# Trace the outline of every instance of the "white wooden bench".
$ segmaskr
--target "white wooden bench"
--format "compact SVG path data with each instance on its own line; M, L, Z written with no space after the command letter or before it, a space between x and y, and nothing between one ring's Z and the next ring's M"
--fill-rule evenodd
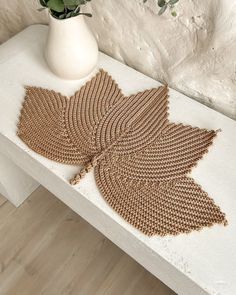
M108 206L102 197L95 183L93 173L89 173L78 186L71 186L68 181L74 173L78 171L78 167L62 165L49 160L37 154L28 148L16 135L18 117L24 97L24 85L40 86L56 90L71 96L87 79L80 81L65 81L52 74L44 61L43 50L48 27L41 25L36 25L28 28L4 44L0 48L0 192L6 196L16 206L20 205L35 188L40 184L44 186L61 200L152 273L179 294L209 294L236 295L236 122L173 90L170 90L170 120L210 129L222 129L209 152L193 171L191 175L196 179L226 214L229 224L226 228L217 224L211 228L206 228L199 232L194 232L173 237L147 237L127 223ZM116 80L125 94L129 94L161 84L101 53L98 65L108 71Z

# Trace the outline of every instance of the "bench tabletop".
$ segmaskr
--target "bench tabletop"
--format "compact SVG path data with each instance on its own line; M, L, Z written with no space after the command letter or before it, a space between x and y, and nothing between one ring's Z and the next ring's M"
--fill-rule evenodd
M107 205L96 185L93 173L89 173L77 186L72 186L67 182L79 169L74 166L60 164L47 159L30 150L16 135L18 118L24 98L24 85L38 86L58 91L69 96L94 75L97 69L86 79L74 81L63 80L51 73L46 64L43 56L43 52L48 26L34 25L23 31L7 42L0 46L0 151L8 157L23 170L44 186L126 252L156 276L179 294L220 294L229 295L236 294L236 168L236 122L217 112L170 88L170 117L170 121L187 124L209 129L222 129L215 140L209 151L193 170L191 175L215 201L226 214L229 225L225 227L221 225L215 225L197 232L164 237L155 236L150 238L144 235L125 221ZM103 68L111 74L125 94L129 95L148 88L159 86L160 83L144 75L100 52L98 68Z

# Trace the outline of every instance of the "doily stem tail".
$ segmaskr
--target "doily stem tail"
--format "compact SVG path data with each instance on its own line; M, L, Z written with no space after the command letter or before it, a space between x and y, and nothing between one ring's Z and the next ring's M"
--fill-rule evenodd
M84 178L87 173L91 171L96 164L97 161L93 160L87 164L81 169L79 173L74 176L70 181L71 186L72 185L75 185L79 183L82 178Z

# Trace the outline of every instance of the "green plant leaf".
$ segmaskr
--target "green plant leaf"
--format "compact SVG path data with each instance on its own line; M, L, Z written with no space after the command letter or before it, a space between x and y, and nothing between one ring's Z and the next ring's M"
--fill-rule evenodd
M73 12L70 12L66 14L66 18L71 18L69 17L73 16Z
M47 1L45 0L39 0L39 1L41 5L42 6L46 8L47 6Z
M174 18L175 17L177 16L177 13L174 11L172 11L171 14Z
M80 6L79 5L75 8L74 13L76 14L80 12Z
M48 7L52 10L56 11L57 12L63 12L65 7L64 6L63 0L49 0L47 3L47 7Z
M166 5L166 1L164 0L158 0L158 6L160 7L164 7L162 6Z
M162 15L165 11L166 10L168 5L166 4L162 7L161 7L160 11L159 9L158 15Z
M91 0L63 0L63 1L66 7L67 6L75 6L82 5L87 4L85 3Z
M172 5L176 4L179 0L170 0L168 4Z
M66 6L67 9L73 11L78 7L76 6L72 5L74 6Z
M65 6L67 7L72 6L76 6L80 4L80 0L63 0Z
M59 19L64 19L66 16L66 14L62 13L64 14L60 14L58 18Z

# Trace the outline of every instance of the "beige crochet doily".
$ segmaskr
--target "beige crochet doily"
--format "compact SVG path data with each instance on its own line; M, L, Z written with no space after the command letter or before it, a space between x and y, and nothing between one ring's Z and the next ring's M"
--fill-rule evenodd
M81 171L71 180L71 184L77 184L83 176L94 167L96 182L105 199L124 219L147 235L157 234L161 235L185 233L218 223L226 224L225 214L220 209L201 187L188 175L191 170L207 151L217 132L169 122L168 117L168 87L153 88L130 96L124 96L115 82L104 70L100 70L95 77L88 82L70 98L54 91L36 87L26 87L26 95L19 121L18 132L19 137L33 150L50 159L67 164L83 165Z

